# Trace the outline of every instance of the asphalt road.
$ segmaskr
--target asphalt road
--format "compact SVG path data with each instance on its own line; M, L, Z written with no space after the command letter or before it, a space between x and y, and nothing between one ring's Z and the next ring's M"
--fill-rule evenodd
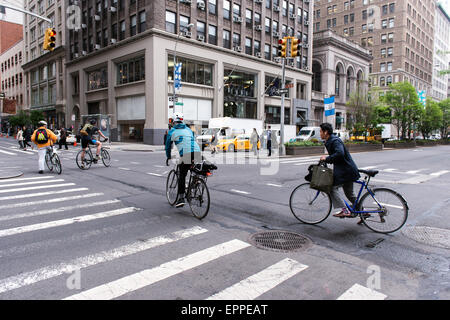
M15 140L0 137L0 173L23 171L22 177L0 181L0 299L176 299L181 300L226 299L289 300L369 298L374 299L449 299L450 159L450 146L442 146L401 150L390 150L352 154L359 168L376 168L381 172L371 181L371 185L393 188L404 196L410 209L407 223L401 230L389 235L375 233L353 219L339 219L331 216L319 225L311 226L300 223L289 211L289 197L295 186L303 182L309 164L317 161L318 157L256 159L247 153L219 154L212 159L220 168L207 180L212 199L209 215L201 221L193 217L187 206L179 210L169 206L165 196L165 180L170 167L165 167L165 154L161 152L112 151L112 166L93 165L90 170L80 171L74 160L79 147L61 151L63 174L46 173L38 175L37 153L19 151ZM277 252L257 248L249 238L254 234L275 230L289 231L309 238L312 243L303 250L290 252Z

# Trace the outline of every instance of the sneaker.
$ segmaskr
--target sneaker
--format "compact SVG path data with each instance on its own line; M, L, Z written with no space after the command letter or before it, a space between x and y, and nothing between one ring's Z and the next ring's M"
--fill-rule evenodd
M41 170L40 169L39 174L43 174L44 172L45 171Z
M180 208L178 207L183 207L185 203L184 197L180 197L177 202L176 201L175 207Z
M99 155L96 155L95 158L96 160L100 160L103 158Z
M82 162L80 166L83 170L85 167L84 162L83 164Z

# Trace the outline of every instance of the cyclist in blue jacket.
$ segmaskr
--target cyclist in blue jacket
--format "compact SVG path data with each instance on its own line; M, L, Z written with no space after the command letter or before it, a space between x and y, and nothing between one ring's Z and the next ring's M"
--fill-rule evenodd
M165 147L167 159L166 163L168 164L168 160L171 159L171 153L172 143L175 143L180 156L180 161L179 165L180 173L178 184L178 200L175 206L177 207L182 207L185 203L184 197L185 191L185 184L186 176L193 162L201 162L202 158L201 154L201 150L195 139L194 134L191 129L187 127L183 120L183 113L175 113L172 118L173 120L173 128L168 132Z

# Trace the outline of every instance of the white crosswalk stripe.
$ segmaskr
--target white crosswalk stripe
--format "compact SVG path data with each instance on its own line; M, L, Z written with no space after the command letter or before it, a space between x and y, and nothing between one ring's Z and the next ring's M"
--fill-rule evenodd
M4 190L0 190L0 193L7 193L23 191L41 189L58 188L62 187L71 186L75 185L75 183L65 183L63 184L48 185L42 186L37 186L21 188L12 189Z
M341 295L337 300L383 300L387 297L386 295L358 284L354 284L354 285Z
M6 187L19 186L27 185L40 184L50 183L61 182L66 181L63 179L56 179L54 180L36 181L28 182L24 182L9 184L0 184L0 188Z
M8 200L19 199L34 197L39 197L49 195L55 195L55 191L49 191L45 192L36 193L28 194L23 194L11 196L0 197L0 201ZM84 187L83 188L67 189L59 190L57 191L58 195L64 193L68 193L82 191L86 191L90 189Z
M77 200L89 198L104 195L103 193L89 193L81 195L67 197L55 198L37 201L28 202L22 203L17 203L5 205L0 205L0 209L17 208L29 206L40 205L60 202L72 200ZM87 188L83 188L83 190L88 190Z

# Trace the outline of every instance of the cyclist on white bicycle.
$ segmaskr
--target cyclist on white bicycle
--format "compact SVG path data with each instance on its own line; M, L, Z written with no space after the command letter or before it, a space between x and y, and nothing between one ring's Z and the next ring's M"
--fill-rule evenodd
M195 139L194 134L191 129L187 127L183 120L183 113L174 113L172 118L174 127L168 132L165 148L167 159L166 164L168 164L168 160L171 159L171 155L172 143L175 143L180 156L180 175L178 183L178 193L179 195L177 203L174 205L178 208L184 206L185 202L184 198L185 190L185 184L186 176L193 162L201 162L202 158L201 154L201 150Z
M107 142L108 138L100 131L101 130L94 125L96 125L96 121L95 119L91 119L89 124L87 124L80 130L81 138L82 149L81 158L81 166L84 167L84 161L86 149L87 148L89 144L98 146L97 147L96 153L96 157L95 160L97 161L101 159L100 153L101 151L102 144L101 142L94 139L92 139L92 136L96 134L98 132Z
M57 137L51 130L47 129L47 122L42 120L43 121L39 121L39 128L35 130L30 140L36 144L38 148L39 166L39 174L43 174L44 172L45 160L45 156L48 148L52 146L57 141Z

